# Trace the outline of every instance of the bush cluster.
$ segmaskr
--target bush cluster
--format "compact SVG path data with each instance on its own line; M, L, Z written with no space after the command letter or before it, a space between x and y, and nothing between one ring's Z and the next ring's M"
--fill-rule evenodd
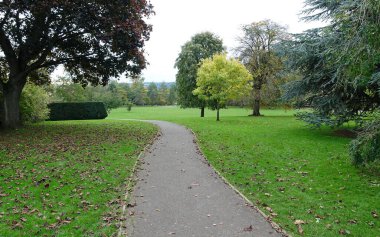
M21 95L20 102L20 108L21 118L23 123L33 123L46 120L49 116L49 111L48 106L49 100L49 96L45 90L39 86L29 83L25 86Z

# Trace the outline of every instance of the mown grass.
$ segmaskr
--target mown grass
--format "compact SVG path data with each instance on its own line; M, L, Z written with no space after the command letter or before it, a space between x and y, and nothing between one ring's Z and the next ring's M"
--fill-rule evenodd
M304 222L301 226L305 236L338 236L342 235L359 236L380 236L380 223L378 215L380 210L380 187L379 176L365 171L352 166L346 148L351 139L336 136L333 130L327 129L313 130L309 128L302 122L296 120L293 116L294 111L274 110L263 110L264 117L248 117L249 110L235 108L221 111L221 122L215 122L215 112L207 111L206 118L199 118L199 110L193 109L182 110L176 107L135 107L130 113L124 109L119 109L112 112L110 119L132 118L165 120L182 124L192 129L197 135L202 150L209 161L226 178L249 198L254 203L287 231L295 236L301 236L295 221L300 220Z
M121 207L126 189L127 180L138 155L146 144L153 138L157 131L156 127L145 123L121 121L69 121L67 122L46 122L31 126L27 126L13 132L1 132L0 137L0 236L110 236L115 234L117 230L117 224L121 216Z

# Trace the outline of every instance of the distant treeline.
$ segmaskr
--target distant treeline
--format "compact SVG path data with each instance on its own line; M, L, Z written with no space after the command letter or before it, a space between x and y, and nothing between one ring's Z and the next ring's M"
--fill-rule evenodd
M111 81L107 86L90 86L82 87L80 84L72 83L70 79L62 76L57 82L50 85L46 89L50 95L53 102L88 102L93 101L100 102L104 102L108 110L115 108L133 105L172 105L176 104L176 85L173 81L168 83L164 82L159 83L153 82L144 82L144 78L139 77L132 79L132 83L127 83L115 81Z

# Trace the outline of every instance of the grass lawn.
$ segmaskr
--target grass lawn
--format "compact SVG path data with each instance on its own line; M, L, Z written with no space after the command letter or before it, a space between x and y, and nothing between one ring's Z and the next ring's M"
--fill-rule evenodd
M126 190L127 181L138 155L148 142L152 140L157 131L156 127L145 123L121 121L103 121L46 122L31 126L27 126L14 132L1 132L0 137L0 236L110 236L117 231L116 225L121 217L121 207Z
M294 223L298 219L306 223L301 225L305 236L337 236L342 235L371 237L380 235L380 176L357 168L351 165L346 148L351 139L337 136L330 129L312 130L306 127L304 123L296 120L293 116L294 111L272 110L263 110L264 117L247 117L250 111L243 109L235 109L221 110L221 121L216 123L214 111L206 111L206 118L199 118L199 110L189 109L183 110L176 107L134 107L130 113L125 109L114 110L108 118L113 119L133 118L138 119L153 119L170 121L185 125L193 130L197 135L202 150L209 161L219 171L234 185L262 210L269 215L288 232L295 236L300 236L298 228Z

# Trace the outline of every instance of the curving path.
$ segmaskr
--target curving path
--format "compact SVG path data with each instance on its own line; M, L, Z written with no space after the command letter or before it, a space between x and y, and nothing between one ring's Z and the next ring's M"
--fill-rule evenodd
M223 181L207 163L199 152L192 133L184 127L168 122L150 121L160 127L162 135L157 139L141 160L141 167L137 174L137 183L131 197L131 203L135 204L127 210L130 216L127 226L127 237L159 237L163 236L198 237L233 237L237 236L248 237L280 236L265 219L228 186Z

